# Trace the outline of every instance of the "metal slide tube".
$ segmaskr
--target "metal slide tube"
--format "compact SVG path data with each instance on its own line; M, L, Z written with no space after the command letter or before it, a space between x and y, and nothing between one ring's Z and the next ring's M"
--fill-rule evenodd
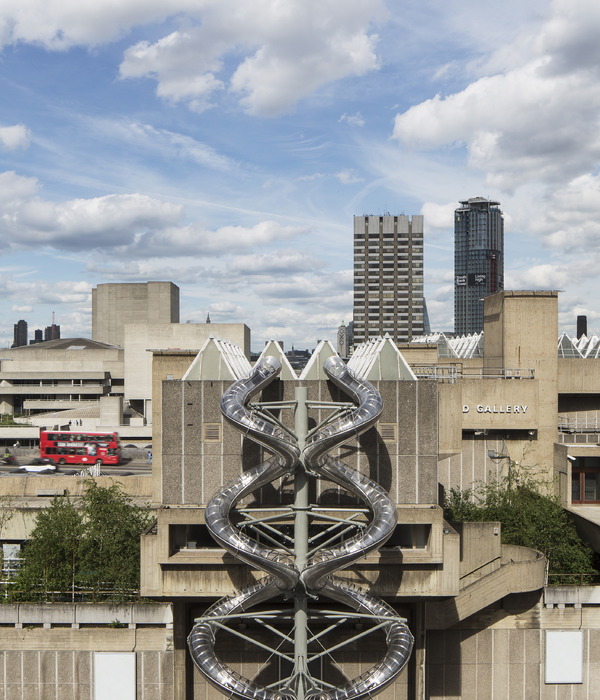
M356 700L372 697L392 683L407 663L414 641L405 621L388 604L333 576L333 572L346 567L369 552L381 547L393 532L397 518L395 506L381 486L366 476L347 467L328 453L371 427L380 416L383 406L380 394L370 383L355 376L338 357L329 358L324 365L325 372L340 389L351 396L357 406L336 420L326 421L307 437L307 390L300 386L296 392L296 425L297 441L278 424L250 410L247 405L251 398L277 376L281 366L275 358L267 357L257 365L249 377L234 383L222 397L221 408L223 415L241 431L273 453L272 459L246 472L238 479L222 488L206 507L206 523L215 540L235 557L270 574L268 578L216 603L195 624L188 640L193 660L208 680L225 695L242 700ZM264 688L241 676L219 660L214 651L216 633L224 616L234 616L283 592L294 597L294 673L281 691ZM308 673L310 655L307 649L308 606L307 597L329 597L369 618L386 633L387 651L382 661L360 676L336 688L326 689ZM231 511L240 500L263 485L293 470L298 465L295 483L294 559L251 539L231 524L229 517ZM338 546L323 548L308 557L308 530L309 514L307 470L336 483L366 502L372 514L372 520L364 529Z
M300 577L292 559L251 539L236 529L229 520L229 513L239 500L263 485L294 469L300 456L298 445L281 427L256 415L246 407L251 398L276 378L282 368L279 361L271 356L257 364L249 377L235 382L222 396L221 407L223 415L242 432L275 453L272 459L246 472L238 479L222 488L208 503L205 513L205 522L214 539L235 557L272 575L230 597L219 601L205 612L188 637L188 643L193 660L211 684L229 697L244 700L285 700L296 696L263 688L238 674L217 658L214 649L218 624L210 618L234 614L276 596L283 590L292 590Z
M308 439L303 453L307 466L324 478L332 480L365 500L373 512L373 519L365 530L336 548L320 551L310 559L300 578L309 591L315 591L346 604L360 611L367 611L384 624L388 649L384 659L365 674L334 690L310 692L305 700L357 700L379 692L392 683L408 662L414 641L405 621L399 621L396 613L389 605L331 576L334 571L347 567L367 553L380 548L392 534L397 521L396 507L380 485L358 472L347 467L326 453L352 438L359 435L373 425L379 417L383 408L380 394L370 383L355 376L338 357L331 357L324 364L324 371L338 387L352 396L359 406L351 413L319 430Z
M280 593L274 579L266 579L253 586L248 588L233 596L221 600L207 610L199 622L195 624L188 638L188 644L193 660L210 683L228 697L238 700L295 700L296 694L282 691L274 691L258 686L250 680L241 676L217 658L214 650L216 633L219 624L211 622L211 618L235 613L266 601Z

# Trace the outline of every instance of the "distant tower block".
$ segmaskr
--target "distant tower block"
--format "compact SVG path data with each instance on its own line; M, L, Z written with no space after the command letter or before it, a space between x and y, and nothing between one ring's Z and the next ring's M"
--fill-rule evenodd
M456 336L482 332L484 327L483 298L504 289L503 265L504 261L504 224L499 202L489 201L480 196L459 202L462 206L455 210L454 224L455 234L455 271L454 292L455 330Z
M349 337L348 330L343 321L342 320L342 324L339 326L337 334L337 349L338 355L342 358L347 358L349 355Z
M179 323L179 288L171 282L147 282L143 283L113 283L101 284L92 290L92 339L98 341L123 347L125 325L135 323L160 324Z
M28 326L27 321L23 320L19 320L14 326L14 338L13 347L20 347L24 346L28 344Z
M354 216L354 346L373 338L388 334L396 342L408 342L415 336L424 335L423 257L423 215L414 215L411 220L408 216L371 216Z

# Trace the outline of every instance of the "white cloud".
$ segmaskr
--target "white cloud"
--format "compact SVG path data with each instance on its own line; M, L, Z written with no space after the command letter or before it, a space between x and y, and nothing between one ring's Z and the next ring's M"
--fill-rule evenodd
M149 77L157 81L157 94L165 99L186 102L193 110L202 111L210 106L213 95L226 89L235 93L248 113L274 115L290 111L296 103L323 85L345 77L362 75L379 67L375 51L376 35L368 32L371 21L384 17L382 0L285 0L256 0L252 3L235 0L124 0L117 2L79 2L75 0L4 0L0 8L0 46L22 42L37 44L51 50L65 50L74 46L94 47L124 37L136 26L177 21L180 27L155 41L141 41L126 50L120 70L121 78Z
M421 212L424 218L424 224L427 228L428 232L434 230L443 230L447 231L453 229L454 221L454 212L458 205L458 202L451 202L443 204L439 204L432 202L425 202L421 208Z
M202 0L124 0L120 2L81 2L77 0L3 0L0 6L0 45L23 42L38 44L52 50L64 50L76 45L96 46L124 35L134 26L162 20L183 12L198 10L207 3Z
M286 277L295 273L313 270L323 267L323 262L308 254L290 249L264 254L252 254L235 258L227 267L226 275L260 276L264 275L270 277L277 275L282 275Z
M346 185L351 184L356 184L364 181L365 180L361 177L354 171L350 169L345 169L335 174L336 176L341 183Z
M208 3L198 16L200 24L176 31L153 43L141 42L127 50L120 68L121 78L151 77L158 81L157 92L159 96L176 101L186 101L199 112L210 106L214 95L225 88L238 97L245 110L251 114L276 115L290 111L296 103L326 83L350 76L362 75L379 67L375 51L376 36L367 33L370 21L381 13L381 3L367 0L350 0L342 5L336 0L293 0L283 3L272 0L260 0L254 3L240 3L235 0Z
M26 312L44 305L76 304L81 303L89 304L92 285L88 282L76 281L50 281L21 279L5 274L0 285L0 292L4 301L14 300L13 311Z
M18 149L25 149L29 147L30 139L30 134L28 129L22 124L4 127L0 127L0 147L10 151Z
M19 209L27 198L34 196L38 188L38 182L36 178L29 178L21 176L13 171L0 172L0 225L2 225L2 221L14 215L14 212Z
M92 125L93 131L113 140L117 139L126 143L128 147L135 145L145 154L155 153L160 157L167 159L177 158L193 162L211 169L226 172L240 166L236 161L218 152L215 148L184 134L179 133L164 129L160 129L148 124L137 122L117 122L108 120L94 119Z
M26 178L9 171L0 174L0 230L6 243L3 252L31 247L49 246L56 249L71 250L111 249L118 246L131 245L146 231L165 227L181 218L181 206L163 202L141 194L119 195L114 194L90 199L74 199L59 203L47 201L37 195L38 184L36 178Z
M532 266L523 270L510 270L506 272L505 288L510 289L564 289L571 277L573 270L569 265L546 263Z
M360 112L353 114L347 114L345 113L337 120L341 123L347 123L352 126L363 127L365 124L365 120Z
M396 116L393 137L410 147L436 148L445 145L466 144L471 166L486 171L488 184L509 191L521 183L531 180L562 182L593 168L600 157L600 91L598 63L592 54L580 50L579 41L587 46L600 29L600 12L585 0L553 3L554 14L535 37L529 37L530 54L525 62L501 72L481 77L463 90L444 98L438 95Z

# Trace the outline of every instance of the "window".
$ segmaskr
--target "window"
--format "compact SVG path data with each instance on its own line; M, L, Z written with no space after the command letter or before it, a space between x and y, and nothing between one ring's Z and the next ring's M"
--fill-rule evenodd
M600 457L577 457L572 465L572 503L600 503Z

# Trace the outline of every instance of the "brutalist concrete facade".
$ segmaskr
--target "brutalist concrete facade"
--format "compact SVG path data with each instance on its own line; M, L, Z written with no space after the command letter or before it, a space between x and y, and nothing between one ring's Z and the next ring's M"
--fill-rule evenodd
M439 664L449 668L459 656L445 642L449 630L461 630L473 616L502 605L503 599L513 597L528 609L537 606L544 583L545 560L538 553L520 548L505 548L500 544L499 523L466 526L458 531L443 520L438 469L438 385L433 381L374 381L382 396L385 408L376 426L338 451L343 462L377 480L397 502L399 522L409 536L372 554L339 576L391 602L408 620L416 641L412 659L395 684L377 696L387 700L461 697L456 680L439 683ZM155 529L142 539L142 594L174 602L175 698L218 698L192 664L184 641L195 619L216 599L252 583L262 576L213 545L199 527L204 523L204 507L217 488L263 460L262 449L244 438L224 421L219 410L220 398L231 382L218 380L171 380L162 382L162 453L154 480L154 501L161 504ZM310 401L344 402L349 399L328 381L276 381L263 392L260 401L293 401L295 386L306 384ZM260 683L273 680L274 668L264 669L260 653L243 641L221 649L221 659L247 677L259 672ZM384 646L355 644L347 649L339 661L348 677L357 676L384 655ZM352 501L334 484L318 481L313 488L312 501L335 509ZM255 496L258 503L276 505L292 501L292 487L264 486ZM310 410L309 428L318 424L330 409ZM464 656L459 665L460 684L469 677L461 666L472 662ZM278 418L291 427L292 411L282 410ZM157 358L164 374L166 357ZM440 643L446 652L439 655Z

